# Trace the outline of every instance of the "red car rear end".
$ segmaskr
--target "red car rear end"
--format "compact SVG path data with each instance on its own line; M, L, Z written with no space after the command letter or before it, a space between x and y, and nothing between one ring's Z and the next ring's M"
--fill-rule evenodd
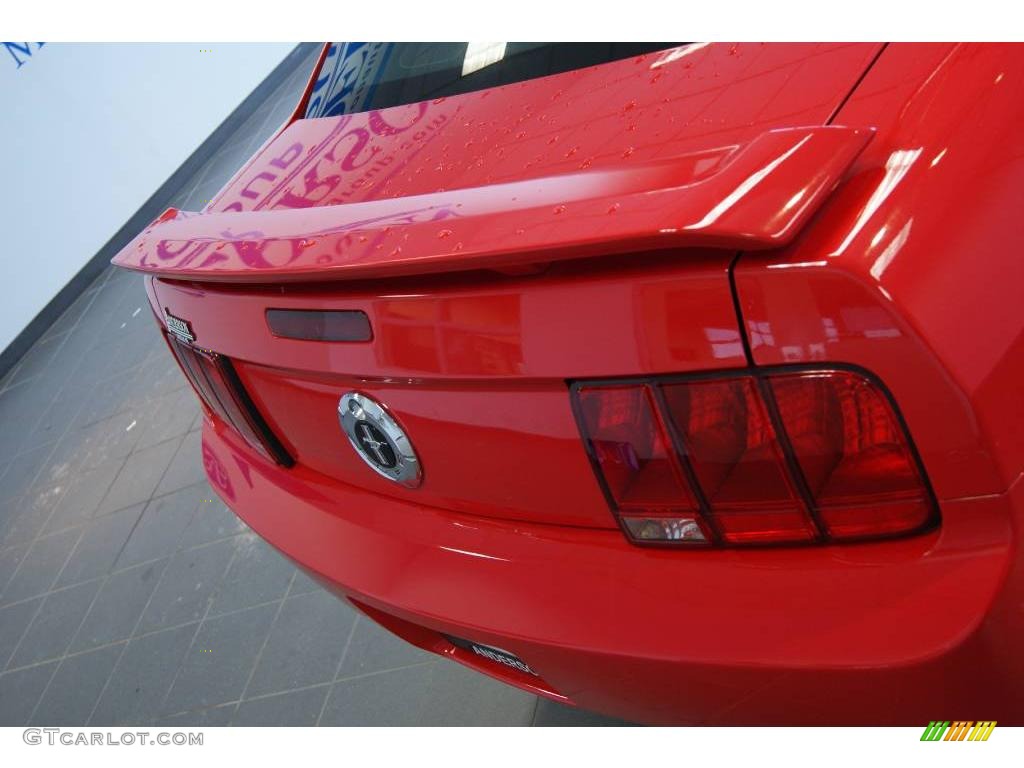
M115 264L145 272L150 303L205 407L203 458L212 485L249 526L384 626L413 643L542 695L636 721L655 723L925 723L938 716L1023 721L1024 576L1018 541L1024 506L1024 411L1019 394L1024 366L1021 241L1024 51L1012 46L893 45L471 46L353 43L329 45L294 116L201 213L167 211L116 257Z

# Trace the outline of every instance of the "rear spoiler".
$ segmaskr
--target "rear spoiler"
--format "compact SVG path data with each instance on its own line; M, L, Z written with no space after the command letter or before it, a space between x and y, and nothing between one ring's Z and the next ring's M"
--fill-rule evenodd
M708 247L741 250L777 248L789 242L828 196L873 135L872 129L814 126L767 131L745 145L722 147L656 161L414 196L302 209L191 213L170 208L111 260L117 266L170 278L241 283L273 283L386 277L477 269L507 269L565 259L670 248Z

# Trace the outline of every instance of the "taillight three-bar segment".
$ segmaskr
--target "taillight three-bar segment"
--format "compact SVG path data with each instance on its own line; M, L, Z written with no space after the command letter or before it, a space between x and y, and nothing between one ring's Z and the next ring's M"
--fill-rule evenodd
M706 376L574 383L572 389L575 411L595 472L611 507L626 535L638 543L684 545L806 544L890 537L923 531L938 522L937 508L905 429L883 387L863 372L851 370L774 369Z
M606 499L627 537L635 543L665 545L809 544L885 538L923 532L938 523L938 508L902 420L883 386L864 371L849 369L796 367L684 376L575 382L570 386L572 402L585 446ZM166 335L168 345L208 411L239 433L254 449L284 467L295 462L251 400L227 357ZM278 335L294 335L287 323Z

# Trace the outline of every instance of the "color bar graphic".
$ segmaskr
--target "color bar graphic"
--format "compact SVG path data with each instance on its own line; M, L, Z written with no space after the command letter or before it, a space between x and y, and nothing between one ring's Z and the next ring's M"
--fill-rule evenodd
M930 721L919 740L924 741L987 741L998 722L995 721L935 721Z

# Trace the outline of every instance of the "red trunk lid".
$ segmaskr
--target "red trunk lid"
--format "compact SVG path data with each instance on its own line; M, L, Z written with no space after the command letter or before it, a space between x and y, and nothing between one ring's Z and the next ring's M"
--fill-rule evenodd
M694 45L480 92L356 115L296 121L277 134L202 213L168 212L121 252L114 263L158 276L154 297L162 311L190 321L198 344L231 357L254 402L300 463L334 477L384 493L474 514L614 528L586 458L569 405L566 379L704 370L745 365L729 284L727 267L736 249L777 247L793 238L870 138L867 128L823 127L879 51L874 45ZM386 404L407 432L423 462L424 485L407 489L371 473L348 444L336 421L337 399L354 388ZM367 343L327 343L274 338L264 319L267 308L358 309L368 313L374 338Z

